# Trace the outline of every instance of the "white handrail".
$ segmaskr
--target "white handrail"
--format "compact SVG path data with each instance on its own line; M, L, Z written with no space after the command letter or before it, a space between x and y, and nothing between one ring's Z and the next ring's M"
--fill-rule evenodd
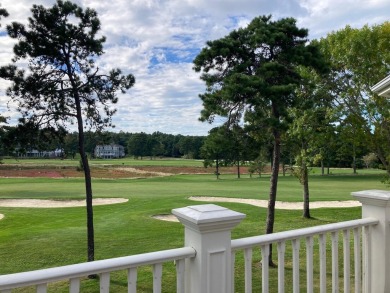
M75 279L90 275L98 274L137 267L147 265L151 265L163 263L170 261L194 257L196 255L196 251L190 247L173 249L129 256L76 264L27 272L4 275L0 275L0 290L9 290L9 289L22 287L41 284L45 284L57 281L69 279Z
M299 229L280 232L275 233L237 239L231 241L231 249L234 250L243 249L251 247L258 245L262 245L276 243L279 241L284 241L307 237L321 234L325 233L334 232L340 231L344 229L351 229L359 227L378 224L378 219L372 218L366 218L362 219L348 221L317 226Z

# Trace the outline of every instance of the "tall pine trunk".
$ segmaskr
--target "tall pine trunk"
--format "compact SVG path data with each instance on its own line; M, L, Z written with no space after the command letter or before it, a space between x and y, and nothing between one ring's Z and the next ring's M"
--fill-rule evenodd
M277 192L277 187L279 171L280 159L280 149L281 135L279 130L275 129L273 131L274 142L273 153L272 168L270 182L270 187L268 207L267 213L266 230L266 234L270 234L273 233L274 227L275 211L275 207ZM270 245L269 264L270 266L274 266L272 259L272 245Z
M308 170L306 163L303 163L303 172L302 176L303 182L302 181L303 189L303 217L306 218L310 218L310 207L309 203L310 203L309 191L309 187Z
M88 262L94 261L94 238L93 203L93 198L91 176L90 168L85 148L85 142L83 126L83 122L81 113L81 109L80 100L76 93L75 98L77 111L78 131L79 147L79 151L81 158L84 174L85 180L86 200L87 222L87 258Z
M240 179L240 159L238 159L237 162L237 178Z
M357 174L357 170L356 157L356 148L354 143L353 145L353 164L352 162L353 170L353 174Z
M218 180L219 178L219 174L220 176L219 169L219 159L217 155L216 164L216 174Z
M94 261L94 231L93 208L93 197L92 188L91 175L90 168L88 160L87 155L84 148L84 144L80 149L80 154L83 165L84 174L85 180L86 200L87 222L87 251L88 261Z

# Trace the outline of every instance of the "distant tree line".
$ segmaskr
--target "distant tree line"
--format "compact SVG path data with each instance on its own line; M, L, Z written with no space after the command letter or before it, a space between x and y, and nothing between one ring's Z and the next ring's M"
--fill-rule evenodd
M138 133L118 132L94 132L90 131L85 133L85 150L92 159L96 145L118 144L124 147L127 156L132 156L138 159L150 158L167 157L197 159L201 159L201 155L200 150L204 142L205 136L190 136L167 134L156 132L149 134L142 132ZM0 156L13 156L25 153L30 150L49 151L60 148L64 150L64 156L68 158L74 158L78 152L78 132L72 132L70 133L53 131L49 129L29 129L13 126L3 125L0 129Z
M228 166L240 166L249 162L266 165L270 163L272 158L272 146L271 139L265 131L261 138L254 137L250 130L238 127L230 129L224 126L213 128L207 136L189 136L168 134L157 132L150 134L142 132L136 133L122 132L85 132L85 149L92 159L96 145L117 144L122 145L125 149L126 156L142 159L152 159L163 157L198 159L204 160L205 167ZM74 158L78 152L78 132L67 133L55 131L51 129L35 129L26 125L22 127L10 126L5 124L0 129L0 157L8 156L12 157L18 154L25 154L28 150L51 151L58 149L63 149L65 158ZM350 126L343 124L337 125L337 131L332 131L326 138L326 147L318 147L311 166L323 166L325 174L330 167L350 168L377 167L383 167L371 149L365 144L363 139L359 142L355 139L359 147L353 148L351 142L344 137ZM282 170L287 170L296 163L296 140L286 136L281 147L281 160Z

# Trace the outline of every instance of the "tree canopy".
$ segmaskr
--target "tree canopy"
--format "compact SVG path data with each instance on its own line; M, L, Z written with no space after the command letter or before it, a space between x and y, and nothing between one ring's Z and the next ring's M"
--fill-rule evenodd
M269 129L273 137L273 164L271 180L266 233L273 233L275 205L277 190L277 181L279 170L281 133L285 131L289 118L287 109L295 105L295 90L302 80L298 67L307 66L320 71L325 71L327 67L317 45L307 42L308 30L296 27L296 20L292 18L285 18L273 21L270 16L261 16L252 20L247 27L235 30L223 38L207 42L206 46L194 60L194 70L201 73L201 79L206 83L206 92L199 95L203 102L203 107L200 120L212 122L217 115L227 117L228 124L239 123L249 113L254 112L260 114L251 116L257 118L256 123L264 124Z
M343 29L329 34L319 42L322 50L331 63L332 73L332 84L333 90L337 95L337 106L342 114L340 124L347 126L343 131L346 139L353 141L353 146L368 146L377 156L390 175L390 150L389 146L390 136L389 117L390 101L373 93L370 88L390 73L390 54L389 50L390 42L390 22L385 22L379 25L370 26L366 25L361 28L354 28L347 26Z
M48 9L39 5L33 5L32 12L28 26L15 22L6 27L10 37L18 40L14 48L15 58L14 63L21 59L28 59L28 72L13 65L2 67L1 76L13 81L13 85L8 89L7 94L17 103L19 111L30 120L35 120L41 124L45 123L64 126L76 123L79 118L84 118L84 122L98 128L111 125L111 117L116 110L110 108L110 104L118 101L116 94L118 90L124 91L132 86L135 81L133 75L123 76L118 68L103 74L96 65L97 58L103 54L103 44L106 38L97 36L100 29L100 23L95 11L88 8L84 11L74 3L60 0L53 7Z

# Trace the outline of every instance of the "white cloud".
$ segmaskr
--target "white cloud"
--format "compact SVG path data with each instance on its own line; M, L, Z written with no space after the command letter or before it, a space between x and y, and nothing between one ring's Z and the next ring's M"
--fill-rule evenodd
M126 95L119 95L118 111L114 118L118 130L133 132L149 132L159 131L167 133L196 134L204 134L215 125L209 125L198 121L202 105L198 95L204 91L204 84L199 80L199 76L192 69L192 60L208 40L219 38L227 34L232 30L247 25L254 16L273 14L274 18L287 17L296 17L299 26L309 28L310 38L319 38L334 30L342 28L347 24L358 27L368 24L380 23L388 19L390 4L389 0L276 0L272 1L264 0L124 0L101 1L97 0L78 0L79 5L96 9L101 20L102 34L106 36L105 53L98 62L99 67L105 71L118 66L125 73L133 73L136 78L136 84ZM2 0L2 7L9 9L10 17L2 20L3 26L11 21L26 22L32 3L27 0ZM13 41L4 35L0 35L0 66L9 63L12 56ZM4 95L5 83L0 80L0 111L4 111L7 99ZM55 0L37 0L33 3L49 6L54 4Z
M126 111L119 111L115 119L118 129L122 129L123 125L136 129L135 132L142 131L150 133L156 131L171 133L191 134L189 133L205 134L211 126L198 122L199 115L201 108L200 101L198 97L199 91L203 86L198 77L191 69L192 64L185 63L181 64L164 64L144 75L140 75L137 80L136 84L129 94L120 97L118 104L118 108L123 109L130 105Z
M308 12L302 17L298 17L300 26L309 27L311 38L318 38L326 36L326 34L344 27L347 25L354 27L361 27L366 24L372 25L381 23L389 19L385 11L390 11L390 2L386 0L347 0L343 1L333 0L324 0L320 1L312 0L301 0L300 5Z

